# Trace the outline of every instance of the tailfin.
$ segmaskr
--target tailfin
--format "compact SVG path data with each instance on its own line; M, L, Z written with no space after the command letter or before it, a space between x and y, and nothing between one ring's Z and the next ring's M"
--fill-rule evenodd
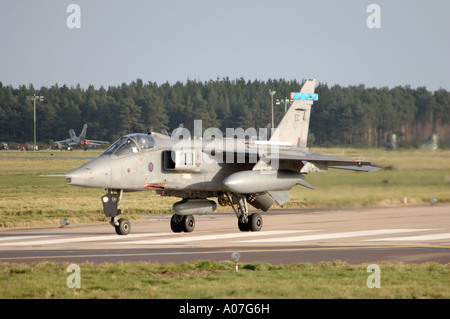
M84 124L82 132L81 132L79 137L80 139L84 139L86 138L87 128L87 124Z
M71 139L73 139L77 137L75 132L74 129L70 129L69 131L69 135Z
M271 137L269 141L278 142L288 142L297 147L305 148L307 144L311 107L314 101L318 99L317 94L314 94L315 86L315 79L310 79L305 82L299 93L291 93L291 97L294 101L288 110Z

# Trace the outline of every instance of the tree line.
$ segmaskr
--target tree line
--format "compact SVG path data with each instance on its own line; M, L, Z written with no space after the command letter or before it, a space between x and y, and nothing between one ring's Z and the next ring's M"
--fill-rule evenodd
M33 101L26 98L34 94L44 96L44 102L37 101L37 141L46 142L68 138L68 130L72 128L79 134L84 123L88 124L87 138L114 141L122 135L134 132L160 131L164 129L170 132L182 124L192 132L194 120L201 119L203 128L216 127L225 133L227 128L265 128L271 121L271 97L268 90L276 91L274 98L274 124L278 123L284 115L284 103L276 104L277 99L289 98L291 92L299 91L302 83L295 80L288 81L283 79L266 81L224 78L205 82L193 80L171 84L144 83L141 79L123 85L96 88L89 86L86 90L79 87L55 86L36 89L32 85L15 88L0 83L0 141L25 143L33 140ZM432 92L423 87L367 88L363 85L344 87L319 83L316 90L320 98L313 105L310 124L310 143L317 145L355 145L384 146L387 134L396 133L401 143L408 145L427 138L432 134L438 134L441 141L450 140L450 93L443 89Z

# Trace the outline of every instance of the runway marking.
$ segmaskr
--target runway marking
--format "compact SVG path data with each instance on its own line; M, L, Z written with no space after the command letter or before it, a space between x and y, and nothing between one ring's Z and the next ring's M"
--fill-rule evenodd
M157 239L151 240L129 241L116 242L110 244L160 244L181 243L197 241L238 238L252 236L250 237L277 235L293 233L300 233L304 232L317 231L315 230L295 230L293 231L276 231L254 232L248 232L232 233L212 235L208 235L198 236L194 235L192 236L181 236L183 237L176 236L169 238Z
M113 235L115 234L100 236L91 236L85 237L73 238L74 234L68 235L58 235L57 236L62 236L66 237L71 236L70 238L54 239L40 240L26 241L11 243L0 243L0 246L29 246L46 245L67 243L71 243L95 241L102 241L109 240L114 241L118 239L124 239L124 237L119 235ZM174 233L169 233L156 233L134 234L130 234L125 237L127 238L137 238L141 237L162 236L173 234ZM40 235L46 237L56 236L57 235ZM19 237L26 237L24 236L16 236ZM14 237L13 235L9 237ZM39 235L35 237L40 237Z
M66 234L47 234L45 235L22 235L14 236L16 235L6 236L0 236L0 241L19 240L27 239L42 238L50 237L67 236Z
M421 231L428 231L433 229L381 229L379 230L371 230L361 231L343 232L337 233L319 234L298 236L294 236L281 238L268 238L251 240L247 240L239 241L241 243L258 243L281 242L289 242L310 241L328 239L334 239L356 237L370 236L379 235L383 235L395 233L401 233Z
M384 238L376 239L370 239L364 241L421 241L432 240L449 239L450 237L450 233L443 233L439 234L419 235L415 236L397 237Z
M90 242L94 245L98 242L105 244L124 245L133 245L180 244L199 241L210 241L223 239L225 240L230 239L234 242L243 243L293 243L307 241L371 236L435 230L437 229L379 229L377 230L371 230L330 233L289 236L285 237L279 237L285 235L320 231L318 230L281 230L273 231L228 233L208 235L178 234L170 232L147 233L131 234L123 236L113 234L96 236L89 236L77 237L85 234L54 234L38 235L0 236L0 247L7 246L20 246L18 247L77 243ZM414 236L368 239L361 239L361 241L421 241L446 239L450 238L450 233L443 233L439 234L419 235ZM254 238L264 236L276 236L281 235L273 238ZM144 239L146 237L168 237L166 238ZM251 237L246 239L242 237Z

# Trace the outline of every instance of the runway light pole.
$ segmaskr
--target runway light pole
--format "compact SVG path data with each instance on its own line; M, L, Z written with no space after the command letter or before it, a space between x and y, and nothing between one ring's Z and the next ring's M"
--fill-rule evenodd
M291 100L286 97L285 98L280 100L278 98L276 101L276 105L281 105L281 103L284 103L285 110L285 114L287 111L287 107L288 103L290 103L294 101L292 100Z
M32 150L36 151L36 101L38 100L42 102L44 99L44 97L42 96L38 96L34 94L33 96L27 96L27 100L33 100L34 104L34 149Z
M273 97L276 92L277 91L274 91L270 89L269 88L269 93L271 96L271 101L272 117L272 124L271 122L272 127L270 128L274 129L274 118L273 103Z

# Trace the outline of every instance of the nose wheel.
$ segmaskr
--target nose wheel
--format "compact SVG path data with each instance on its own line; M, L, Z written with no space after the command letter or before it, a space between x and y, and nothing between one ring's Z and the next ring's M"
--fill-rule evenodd
M110 225L114 226L116 234L121 235L126 235L130 233L131 229L131 224L127 219L123 218L117 218L122 212L118 207L120 202L122 198L123 192L122 190L116 190L108 189L108 193L101 197L101 200L103 205L103 209L106 216L111 218Z
M118 220L118 224L119 225L115 226L114 225L116 234L121 235L126 235L130 233L131 229L131 225L129 221L126 219L122 218Z

